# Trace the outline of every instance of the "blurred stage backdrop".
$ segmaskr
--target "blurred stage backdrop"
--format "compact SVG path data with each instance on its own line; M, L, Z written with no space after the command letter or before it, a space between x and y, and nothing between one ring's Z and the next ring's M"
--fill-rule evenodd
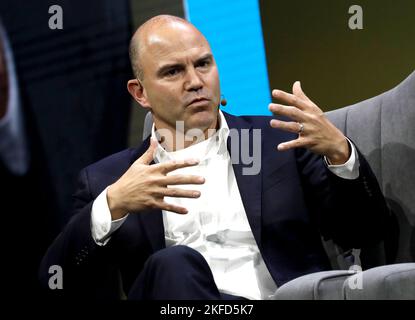
M331 110L355 103L377 95L395 86L415 69L415 24L412 17L415 13L415 2L410 0L395 2L384 0L373 1L325 0L308 1L240 0L225 1L217 0L171 0L139 1L132 1L133 25L137 26L153 15L164 13L168 13L187 18L203 32L210 42L219 68L222 92L229 104L223 109L232 114L269 114L267 106L271 100L270 91L275 88L291 91L293 81L301 80L303 91L325 111ZM359 5L362 10L363 29L349 29L349 20L355 15L348 10L354 5ZM131 143L135 142L142 130L141 123L144 111L134 108L133 119L138 122L134 127Z

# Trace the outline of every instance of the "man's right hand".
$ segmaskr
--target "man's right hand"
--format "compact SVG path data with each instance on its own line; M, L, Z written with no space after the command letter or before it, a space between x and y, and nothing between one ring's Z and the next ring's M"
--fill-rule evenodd
M164 197L173 197L196 198L200 197L200 192L196 190L186 190L178 188L169 188L168 185L203 184L205 180L203 177L192 175L166 175L170 172L182 168L197 165L197 160L176 161L172 161L160 164L149 165L153 159L155 150L157 146L157 142L151 139L150 146L144 154L132 164L130 168L113 184L107 189L107 200L113 221L124 217L127 213L131 213L148 209L159 209L184 214L188 212L186 208L170 204L164 202Z

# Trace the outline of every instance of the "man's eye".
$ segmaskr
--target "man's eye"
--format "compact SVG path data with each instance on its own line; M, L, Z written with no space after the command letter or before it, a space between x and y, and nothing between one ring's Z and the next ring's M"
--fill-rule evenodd
M202 60L204 61L199 62L197 66L198 67L202 67L202 68L206 67L210 65L210 61L206 60Z
M169 70L164 74L169 77L170 76L174 76L178 74L179 73L179 69L171 69Z

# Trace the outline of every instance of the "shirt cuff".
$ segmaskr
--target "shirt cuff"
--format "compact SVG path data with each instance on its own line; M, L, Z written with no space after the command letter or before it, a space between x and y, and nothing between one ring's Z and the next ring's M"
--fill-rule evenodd
M128 214L124 217L120 219L112 221L111 214L108 206L107 197L107 186L100 194L95 200L92 207L91 214L91 230L92 236L96 244L101 246L105 246L110 239L112 233L119 229L124 222L127 218Z
M351 154L347 162L341 165L330 165L326 157L324 157L324 161L329 170L333 173L339 177L350 180L357 179L359 176L359 169L360 163L354 146L352 142L346 137L347 140L351 148Z

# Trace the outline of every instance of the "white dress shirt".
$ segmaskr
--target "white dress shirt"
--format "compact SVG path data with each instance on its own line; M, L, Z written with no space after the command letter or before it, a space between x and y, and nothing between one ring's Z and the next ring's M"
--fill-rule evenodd
M0 19L0 40L2 43L4 50L9 86L8 87L8 97L6 113L0 120L0 158L8 170L15 175L22 175L27 172L29 165L29 153L26 140L20 101L19 91L16 71L11 48L7 36L6 32Z
M238 187L226 143L230 131L225 118L220 111L220 128L213 136L206 140L174 152L168 152L158 145L155 155L155 161L161 163L172 160L181 160L191 158L198 158L201 162L196 166L175 170L172 174L189 174L202 176L206 179L204 185L188 185L176 186L185 189L199 190L201 194L200 198L194 199L165 197L166 202L185 207L189 210L185 216L162 210L165 235L166 247L177 245L186 245L201 253L209 265L216 284L220 292L241 296L251 299L268 299L273 295L277 287L268 270L259 251L247 218ZM121 225L126 218L111 222L111 218L106 199L106 189L94 201L92 209L92 235L97 244L105 245L114 231ZM334 173L345 178L356 178L358 174L358 164L356 160L354 146L350 158L346 164L339 166L328 166ZM154 124L151 136L155 137Z

